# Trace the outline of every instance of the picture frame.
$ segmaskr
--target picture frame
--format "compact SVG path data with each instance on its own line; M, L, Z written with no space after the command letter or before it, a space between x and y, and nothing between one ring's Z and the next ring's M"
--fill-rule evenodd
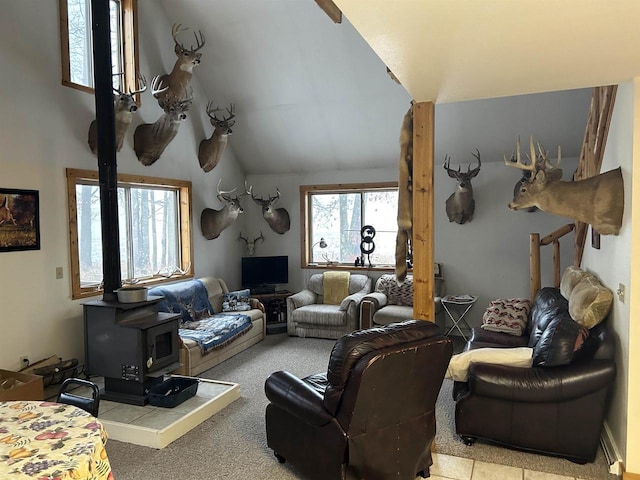
M39 200L39 192L35 190L28 190L4 188L0 188L0 252L31 250L40 250Z

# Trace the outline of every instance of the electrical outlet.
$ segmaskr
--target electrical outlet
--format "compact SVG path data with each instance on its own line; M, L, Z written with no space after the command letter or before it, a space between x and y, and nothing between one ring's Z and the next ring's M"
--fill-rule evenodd
M626 288L624 284L619 283L619 286L617 290L616 289L616 293L620 301L623 303L625 302L625 296Z
M60 267L56 267L55 273L56 277L56 279L62 279L63 277L63 267L59 266Z
M21 368L23 368L29 366L30 362L28 356L24 356L20 357L20 362Z

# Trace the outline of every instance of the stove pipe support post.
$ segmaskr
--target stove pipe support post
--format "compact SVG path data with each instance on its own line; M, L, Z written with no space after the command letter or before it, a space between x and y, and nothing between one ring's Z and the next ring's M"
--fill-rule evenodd
M117 191L117 172L115 138L115 118L113 102L109 0L91 0L92 16L94 76L97 131L99 184L100 192L102 239L104 301L116 301L116 295L113 291L121 286Z

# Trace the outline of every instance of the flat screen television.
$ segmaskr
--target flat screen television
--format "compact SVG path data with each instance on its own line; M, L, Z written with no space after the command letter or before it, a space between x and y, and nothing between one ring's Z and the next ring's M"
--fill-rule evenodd
M241 275L242 287L251 289L251 292L255 294L266 293L274 293L276 285L288 283L288 256L259 256L257 257L243 257L242 262Z

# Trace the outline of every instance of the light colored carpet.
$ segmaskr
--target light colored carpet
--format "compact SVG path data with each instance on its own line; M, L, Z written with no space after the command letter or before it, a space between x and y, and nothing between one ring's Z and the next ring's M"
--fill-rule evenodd
M106 448L116 480L196 479L240 479L283 480L301 478L290 464L279 464L267 446L264 425L264 411L268 402L264 394L264 381L273 371L286 370L300 377L325 371L334 340L304 339L280 334L269 336L262 342L204 373L201 377L240 383L241 398L208 420L162 450L158 450L110 440ZM599 454L596 463L582 466L560 459L514 451L480 443L468 448L455 435L453 420L453 402L451 398L451 382L445 381L437 404L437 421L436 452L508 465L513 465L539 471L566 475L592 480L615 478L607 473L607 467L603 455Z

